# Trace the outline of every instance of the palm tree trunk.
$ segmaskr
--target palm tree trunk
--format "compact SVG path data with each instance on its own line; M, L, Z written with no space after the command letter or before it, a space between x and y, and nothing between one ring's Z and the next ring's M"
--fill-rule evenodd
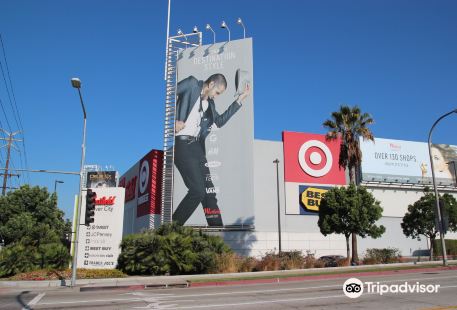
M352 264L357 264L358 262L357 242L357 235L354 233L352 233Z
M436 238L430 237L430 252L429 261L432 261L433 257L434 245L434 239Z
M352 256L351 261L352 265L353 265L357 264L358 260L357 243L357 235L354 233L352 233ZM357 186L355 176L357 172L357 171L356 167L351 167L349 170L350 185L351 184L356 184Z

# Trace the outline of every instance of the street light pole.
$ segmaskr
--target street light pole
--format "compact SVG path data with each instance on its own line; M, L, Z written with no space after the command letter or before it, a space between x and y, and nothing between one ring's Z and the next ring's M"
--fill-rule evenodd
M78 199L77 213L75 218L76 222L75 229L74 250L74 254L72 262L72 274L71 285L73 288L76 284L77 261L78 251L78 246L80 219L82 200L82 191L83 175L83 171L85 159L85 152L86 130L86 112L83 100L80 89L81 87L81 81L77 78L72 78L71 80L72 86L78 90L78 92L83 113L83 129L82 150L80 170L79 198Z
M280 212L280 207L279 188L279 170L278 166L279 162L279 159L276 159L272 162L276 164L277 183L277 209L278 227L278 231L279 249L279 255L280 257L282 253L281 236L281 231Z
M432 136L432 132L436 125L444 118L449 115L453 113L457 113L457 109L449 112L443 115L437 119L431 128L429 133L428 140L428 146L431 168L432 174L432 178L434 189L435 194L436 210L436 214L438 218L438 224L439 226L441 243L443 255L442 260L443 258L443 266L447 265L446 249L444 239L444 229L439 204L439 196L437 187L436 182L432 152L431 151L432 142L431 140Z
M55 180L54 189L54 193L56 193L57 185L57 183L61 184L65 183L63 182L65 181Z

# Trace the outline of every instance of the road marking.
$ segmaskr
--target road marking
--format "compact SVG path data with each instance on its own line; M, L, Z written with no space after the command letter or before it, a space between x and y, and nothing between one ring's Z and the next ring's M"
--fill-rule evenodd
M343 283L336 285L326 285L309 287L293 288L281 288L265 290L264 289L260 290L240 291L227 292L213 293L193 294L179 295L173 295L173 298L197 297L202 296L232 295L237 294L265 293L283 291L293 291L308 290L325 288L342 287ZM401 279L394 280L374 281L375 282L383 283L396 282L400 282L422 280L432 280L452 278L457 278L457 276L448 276L446 277L435 277L423 278ZM343 278L337 280L345 280ZM273 285L277 285L276 283ZM289 282L286 283L289 284Z
M49 305L68 304L89 303L94 302L103 302L122 301L142 301L145 299L141 298L119 298L117 299L112 299L92 300L86 300L68 301L56 302L40 303L40 305Z
M246 302L223 304L202 305L200 306L189 306L177 307L174 309L190 309L209 308L234 306L253 305L258 304L277 303L292 302L310 300L329 299L336 298L340 298L342 297L350 301L344 294L339 295L332 295L328 296L310 297L299 298L285 299L280 299L260 301ZM377 293L373 292L374 293L364 293L361 297L369 295L377 295L383 297ZM453 288L457 287L457 284L452 286L446 286L440 287L440 289L447 288ZM409 294L414 294L413 292Z
M26 306L21 309L23 310L30 310L32 305L33 306L36 305L45 295L45 293L40 293L42 294L39 294L32 299Z
M155 296L160 298L164 301L169 298L171 298L174 300L183 298L205 296L227 295L240 294L263 293L283 291L289 291L306 290L323 288L338 287L342 287L342 283L341 285L328 285L311 287L293 288L287 288L267 290L261 290L241 291L218 293L192 294L182 295L162 296L167 294L159 294ZM101 302L124 301L145 301L145 294L143 298L125 298L113 299L91 300L81 300L43 303L40 303L40 305L47 305L70 304L86 303L95 302ZM451 278L457 278L456 276L450 276L446 277L437 277L421 278L405 279L382 281L376 281L381 283L396 282L400 282L420 280L435 280ZM327 298L346 297L342 294L331 297L323 296L325 297L314 297L317 298ZM445 287L440 287L440 288L454 287L452 286L447 286ZM311 298L306 298L304 299L297 299L300 300L306 300ZM186 307L181 309L187 309Z

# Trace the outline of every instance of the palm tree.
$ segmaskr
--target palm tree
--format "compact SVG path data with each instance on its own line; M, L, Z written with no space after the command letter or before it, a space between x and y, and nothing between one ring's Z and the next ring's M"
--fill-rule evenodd
M368 126L375 122L369 113L362 113L358 106L350 107L342 104L339 111L332 112L331 119L326 120L322 125L329 130L326 135L326 140L335 140L341 137L341 142L339 158L339 168L348 169L350 182L352 184L358 184L360 173L360 167L362 160L362 154L360 148L360 136L365 140L374 141L374 137ZM357 241L356 234L352 233L352 263L357 263L358 259L357 248Z

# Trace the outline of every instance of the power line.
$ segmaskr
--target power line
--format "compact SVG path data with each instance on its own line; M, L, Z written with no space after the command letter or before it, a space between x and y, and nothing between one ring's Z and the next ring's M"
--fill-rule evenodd
M23 125L21 116L17 103L13 85L11 77L8 63L6 54L6 50L1 33L0 34L0 43L2 47L3 54L3 58L4 60L8 78L11 90L12 97L13 97L14 108L13 109L13 104L11 104L16 123L21 131L22 131L22 138L21 142L23 147L24 155L25 168L28 169L27 152L26 153L25 137ZM30 182L30 177L28 171L27 173L27 178L29 184ZM21 157L21 165L22 163L22 155ZM10 104L11 102L11 97L10 99ZM3 70L2 68L2 72L3 74ZM17 113L17 117L16 119L16 115ZM7 89L8 91L8 86Z

